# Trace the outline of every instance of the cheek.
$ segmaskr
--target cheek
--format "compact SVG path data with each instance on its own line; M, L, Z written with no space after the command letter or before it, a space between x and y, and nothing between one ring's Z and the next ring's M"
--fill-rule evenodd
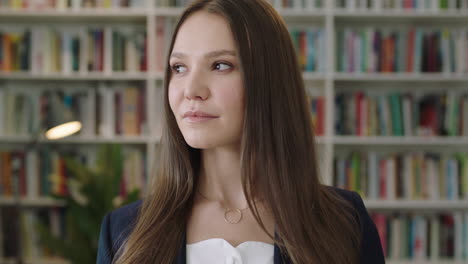
M230 84L227 89L224 90L222 95L224 99L223 102L225 106L229 108L231 113L235 115L239 115L243 113L244 105L244 89L241 81L237 81L235 82Z

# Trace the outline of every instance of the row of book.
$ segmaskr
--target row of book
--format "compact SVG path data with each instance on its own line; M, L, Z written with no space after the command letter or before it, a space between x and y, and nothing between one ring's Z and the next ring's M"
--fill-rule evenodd
M397 29L393 28L384 28L366 27L364 28L341 28L336 31L337 41L337 71L351 73L396 72L412 72L416 73L427 72L456 73L468 73L467 61L468 55L468 30L464 28L444 28L414 27Z
M12 207L1 207L0 212L0 258L8 259L9 258L15 258L21 255L23 259L35 260L42 259L58 259L51 252L49 248L40 241L40 235L36 226L40 223L50 230L53 235L57 237L64 238L66 234L64 225L65 221L65 214L64 209L58 208L52 208L44 210L23 210L17 211ZM19 238L21 242L19 246Z
M70 194L70 188L69 181L73 176L65 163L65 157L73 158L92 167L95 162L96 154L93 150L66 152L57 150L44 146L36 150L26 151L0 151L0 197L16 197L36 199L40 197L46 197L52 194L64 196ZM130 192L136 189L142 189L145 184L147 178L145 154L140 150L136 148L124 148L124 153L123 176L120 191L120 195L124 197Z
M468 199L468 153L441 154L421 151L417 152L387 153L372 151L365 152L353 151L349 153L338 153L334 160L334 182L337 187L356 191L366 198L371 199L393 200L397 199L418 200L451 200Z
M11 136L21 136L36 135L50 126L51 116L61 114L57 109L65 109L71 112L76 120L82 122L82 129L78 135L84 137L100 136L104 137L123 136L134 136L148 134L146 107L146 90L137 86L132 86L100 84L97 89L79 89L73 90L67 89L61 90L57 89L41 91L37 89L33 91L21 90L12 87L6 88L0 87L0 135Z
M325 0L268 0L273 6L274 7L279 9L283 8L310 9L317 9L324 8L325 6Z
M375 213L370 215L376 225L380 238L384 253L388 260L397 261L408 260L425 262L429 260L438 263L443 260L464 261L468 261L468 212L464 211L459 212L432 214L418 214L414 213L400 214L393 214Z
M110 85L103 84L98 87L97 93L96 114L96 134L104 137L147 135L148 133L146 106L146 90L142 88L138 88L133 86L121 88L117 88Z
M266 0L269 2L276 8L311 8L309 9L316 8L320 8L324 7L324 0ZM156 6L167 7L183 7L187 5L194 0L156 0Z
M194 0L155 0L156 6L163 7L184 7L191 3Z
M4 26L0 30L0 71L6 72L29 71L35 74L60 73L64 74L94 72L142 72L147 70L147 38L144 29L133 27L118 26L98 27L94 28L80 26L72 27L52 27L34 26L21 28Z
M367 10L389 10L387 9L402 10L429 11L434 12L449 10L451 11L460 10L468 10L468 0L335 0L336 8L342 8L349 11L355 11L356 9Z
M27 10L69 10L79 10L83 8L104 8L108 9L117 8L142 7L145 1L139 0L0 0L0 9Z
M295 50L299 60L300 68L305 72L324 72L326 65L326 36L324 28L303 28L293 27L289 29ZM173 32L174 20L170 18L162 17L156 17L156 70L161 73L164 69L165 55L167 54L170 43L170 38Z
M289 30L291 35L292 40L296 51L301 69L306 72L325 72L326 54L326 36L325 32L323 28L311 29L310 28L305 30L293 28Z
M468 94L454 91L439 93L420 94L407 92L403 93L399 92L393 92L386 94L375 94L361 91L353 92L340 92L335 95L335 130L337 135L378 136L468 136Z

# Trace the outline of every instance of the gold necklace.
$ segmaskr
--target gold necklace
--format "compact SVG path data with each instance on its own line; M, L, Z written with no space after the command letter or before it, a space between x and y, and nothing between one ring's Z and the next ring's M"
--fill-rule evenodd
M227 208L223 206L224 210L225 210L224 214L224 218L226 222L226 223L233 224L237 224L242 220L243 216L243 215L242 211L250 208L248 207L241 209L237 209ZM197 190L197 193L201 196L208 201L214 201L210 199ZM233 215L234 213L234 217L228 217L231 215ZM229 220L233 218L234 220L235 221Z

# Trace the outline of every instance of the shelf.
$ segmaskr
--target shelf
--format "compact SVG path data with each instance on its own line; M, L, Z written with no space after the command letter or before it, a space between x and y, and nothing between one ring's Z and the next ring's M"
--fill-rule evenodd
M61 207L65 205L66 204L62 201L57 201L56 199L45 197L41 197L37 198L20 198L19 205L23 207L53 207L57 206ZM12 206L16 204L16 202L15 198L11 197L0 197L0 205L5 206Z
M151 74L146 72L134 73L120 73L116 72L108 74L102 73L83 73L63 74L59 73L43 74L35 74L27 72L0 72L0 79L13 80L99 80L132 80L143 81L149 79L163 80L165 74L160 72ZM405 81L430 82L438 81L439 82L468 82L468 74L454 74L432 73L374 73L370 74L358 73L335 73L332 78L336 81L390 81L394 82ZM322 81L326 79L325 73L315 72L304 72L303 75L304 80L309 81Z
M281 16L287 21L285 22L323 22L325 21L326 13L324 9L313 9L309 10L305 9L283 8L279 8L281 9L276 9Z
M177 7L156 7L155 12L154 10L154 15L158 16L173 17L177 17L181 15L184 9L185 8Z
M285 8L283 9L277 9L281 16L282 16L286 19L305 19L309 20L320 19L324 19L325 13L323 9L314 9L310 10L304 9L291 9ZM156 16L177 17L181 15L184 9L180 7L156 7L154 13Z
M21 143L25 144L31 142L32 140L33 139L29 136L0 136L0 143L11 143L9 144Z
M464 210L468 211L468 200L394 200L390 201L380 200L364 200L367 209L374 210L378 209L379 210L432 210L443 211Z
M10 258L0 258L0 264L17 264L17 263L16 259Z
M151 74L151 78L155 79L156 80L160 80L160 81L164 80L164 77L165 73L163 72L158 72L156 73L152 75Z
M334 73L334 80L337 81L390 81L395 82L406 81L429 82L468 82L468 73L458 74L451 73L447 74L443 73Z
M72 137L74 136L66 138L57 140L39 139L38 143L49 144L91 144L110 143L133 144L139 144L154 143L160 140L154 137L144 136L116 136L111 138L97 137ZM29 136L0 136L0 143L24 143L22 144L32 143L33 138Z
M0 79L11 80L98 80L96 81L103 80L101 81L110 80L133 80L142 81L147 79L148 74L144 72L140 73L113 73L109 74L101 73L83 73L63 74L59 73L45 74L35 74L27 72L0 72Z
M325 143L329 142L329 138L328 138L324 136L315 136L316 145L317 144L327 144Z
M324 81L326 78L325 73L319 72L303 72L303 77L304 81ZM164 78L164 74L163 72L160 72L152 74L150 78L160 81L162 81Z
M467 20L468 18L468 11L465 10L461 11L440 11L436 12L432 11L413 10L409 9L409 10L402 9L400 10L396 9L380 10L382 11L372 10L356 10L351 12L344 9L340 8L333 11L333 15L338 19L367 19L365 18L374 19L383 19L387 18L400 19L404 18L411 19L445 19L454 20L458 19Z
M409 146L419 145L426 146L444 146L448 145L453 146L468 146L468 137L442 137L438 136L430 137L409 137L401 136L403 137L389 136L391 137L383 136L371 136L367 137L351 136L335 136L333 142L334 144L339 145L389 145L396 146L394 145Z
M44 18L49 22L76 21L82 23L85 18L87 22L92 21L114 21L125 22L134 21L145 22L147 15L147 11L143 8L92 8L70 9L66 9L60 10L51 8L39 10L25 10L5 8L0 8L0 21L15 21L20 20L24 22L30 22L39 21L44 22Z
M388 264L466 264L467 262L468 261L458 260L447 260L443 259L437 260L393 260L387 259L386 262Z
M325 73L317 72L303 72L303 79L306 81L324 81L326 78Z
M23 264L70 264L70 262L66 260L58 258L45 258L41 259L28 259L24 260Z
M25 264L68 264L71 262L58 258L42 258L40 259L22 259L22 263ZM6 259L4 258L0 258L0 264L17 264L18 262L18 260L11 258Z
M41 143L47 143L52 144L56 143L81 144L92 144L109 143L132 144L144 144L157 141L158 139L147 136L116 136L111 138L95 137L71 137L63 139L57 140L51 140L43 139L38 141Z

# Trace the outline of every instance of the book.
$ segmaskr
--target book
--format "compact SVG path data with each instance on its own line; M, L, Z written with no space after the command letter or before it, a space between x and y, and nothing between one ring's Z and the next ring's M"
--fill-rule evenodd
M438 72L446 74L461 73L466 73L466 61L465 56L467 49L466 43L468 36L464 30L444 28L413 27L409 28L390 28L384 27L368 28L352 28L346 27L342 30L337 30L337 38L336 53L338 57L337 66L337 71L349 73L376 72L402 72L431 73ZM372 39L372 52L369 51L370 45L370 39ZM370 55L369 59L365 58Z
M468 192L466 185L468 174L468 170L465 165L468 161L467 154L463 152L448 154L418 151L400 152L390 152L382 153L374 151L364 152L353 151L349 153L338 153L334 159L334 184L338 187L359 192L361 196L371 199L394 200L403 199L412 200L416 199L433 200L457 200L466 199Z

